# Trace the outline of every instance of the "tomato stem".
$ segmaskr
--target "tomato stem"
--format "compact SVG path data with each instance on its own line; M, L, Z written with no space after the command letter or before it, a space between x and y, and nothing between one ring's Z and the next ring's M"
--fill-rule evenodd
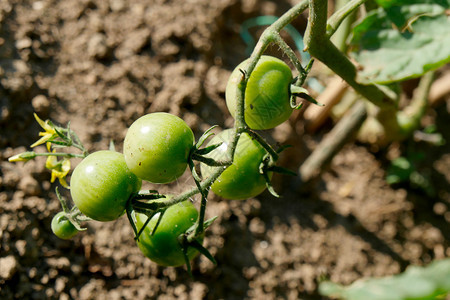
M49 152L47 153L35 153L35 156L54 156L58 157L75 158L85 158L85 154L67 153Z
M327 38L331 38L331 37L336 31L343 21L361 5L367 1L368 0L351 0L338 10L328 19L326 29L326 34Z
M309 5L310 11L307 28L305 32L304 40L305 44L305 51L309 51L310 54L324 63L329 68L342 78L360 94L378 107L396 111L397 107L395 99L392 99L379 88L373 85L362 85L356 81L356 68L353 64L329 39L327 32L327 0L310 0ZM352 2L359 2L355 0ZM356 5L353 9L357 7Z
M274 41L289 58L292 63L299 73L299 77L302 78L300 86L301 85L302 85L306 79L308 73L303 67L300 61L295 53L292 49L281 37L279 33L273 33L273 37Z

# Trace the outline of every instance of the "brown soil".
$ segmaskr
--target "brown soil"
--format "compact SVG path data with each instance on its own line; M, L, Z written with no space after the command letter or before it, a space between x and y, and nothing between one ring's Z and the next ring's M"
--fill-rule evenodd
M109 223L90 222L87 230L69 241L60 240L51 233L50 224L52 216L61 209L54 192L56 183L50 184L50 175L41 159L24 164L7 162L7 157L27 150L38 137L39 128L33 118L33 111L62 125L69 122L90 151L106 149L112 138L120 150L127 126L140 116L153 111L166 111L184 118L198 136L211 125L232 126L232 121L224 104L224 91L227 78L234 66L246 57L245 46L238 34L239 24L248 19L262 14L281 15L295 1L209 0L185 1L66 0L18 1L0 1L0 103L1 107L0 164L0 299L244 299L320 299L317 290L318 280L323 276L337 282L347 284L361 277L388 275L403 271L408 264L425 264L435 259L449 256L450 146L433 147L423 143L414 143L414 150L427 155L419 164L420 171L431 178L435 193L430 195L407 185L391 188L384 180L388 163L387 157L394 157L411 142L373 153L364 145L350 144L333 159L330 167L316 181L297 189L287 176L275 176L276 189L283 196L278 200L266 192L257 198L239 202L210 197L206 214L219 217L207 233L205 244L219 263L215 266L202 256L193 262L193 280L183 268L161 268L145 258L136 246L125 217ZM295 170L312 150L331 124L314 137L305 133L301 118L294 126L289 122L270 132L275 141L295 145L284 153L281 164ZM450 142L449 108L442 105L429 113L428 119L432 120ZM186 173L178 182L159 189L179 192L193 185ZM304 20L299 20L295 26L304 26Z

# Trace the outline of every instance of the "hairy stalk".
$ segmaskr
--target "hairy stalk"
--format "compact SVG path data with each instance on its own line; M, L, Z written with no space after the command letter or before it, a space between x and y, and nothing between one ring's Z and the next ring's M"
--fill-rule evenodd
M298 59L295 53L287 43L283 40L279 34L275 34L277 35L274 35L274 41L289 58L290 60L294 65L294 66L300 74L300 76L306 79L307 73ZM302 81L300 85L304 84L303 83Z
M199 217L198 218L197 225L193 234L194 239L202 234L204 230L204 223L206 208L208 191L206 188L206 190L202 192L202 197L200 207ZM200 189L201 188L198 184L198 188Z
M169 198L165 198L155 199L150 195L143 195L137 194L133 196L134 200L154 199L147 203L140 202L139 204L133 202L133 204L145 209L150 210L156 210L168 207L187 200L193 196L201 192L201 190L208 190L212 184L222 173L227 167L218 168L218 170L209 177L199 184L199 186L191 189L179 195Z

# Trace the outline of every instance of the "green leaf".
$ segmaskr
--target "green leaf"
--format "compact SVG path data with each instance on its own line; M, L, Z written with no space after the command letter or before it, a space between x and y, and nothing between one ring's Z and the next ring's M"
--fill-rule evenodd
M371 278L356 281L348 286L344 286L327 281L320 282L319 291L321 295L326 296L338 297L339 299L354 300L364 299L365 300L406 300L419 299L423 300L428 299L445 299L445 295L450 294L450 258L437 260L424 267L412 266L408 267L406 271L397 275L378 278Z
M421 3L422 4L438 4L442 6L448 5L448 2L445 0L376 0L376 1L380 6L384 8L388 8L394 6L399 6L404 5Z
M450 0L390 0L377 0L382 7L368 13L364 19L354 27L350 43L351 56L361 67L361 71L358 72L357 81L363 84L385 84L412 78L418 77L430 70L436 69L450 62L450 18L448 14L450 7Z

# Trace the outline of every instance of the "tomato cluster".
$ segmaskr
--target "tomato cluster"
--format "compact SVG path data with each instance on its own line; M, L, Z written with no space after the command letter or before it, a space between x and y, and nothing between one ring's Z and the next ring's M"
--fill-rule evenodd
M129 128L124 139L123 154L112 150L100 151L90 154L81 161L74 170L71 179L70 193L78 211L92 219L100 221L110 221L115 220L127 212L136 234L137 245L145 255L158 264L165 266L179 266L194 258L200 252L207 255L201 245L205 224L198 225L199 212L190 201L179 202L150 208L152 198L146 198L140 191L143 180L158 184L172 182L181 176L189 165L199 188L202 180L196 173L193 159L201 161L200 168L203 179L216 178L202 193L202 199L206 202L206 192L210 187L213 192L223 198L240 200L256 196L265 190L272 175L269 163L277 159L269 159L268 145L262 145L263 139L257 138L257 134L249 129L239 132L234 129L227 129L213 137L204 148L199 149L209 134L205 133L196 145L193 132L183 120L176 116L167 113L159 112L145 115L136 120ZM275 127L289 118L292 111L289 101L290 94L289 87L292 77L289 67L279 59L263 55L248 80L245 96L245 121L250 129L267 129ZM71 212L64 211L56 215L52 222L52 231L59 237L65 239L73 237L81 227L70 217ZM232 73L226 89L226 102L231 114L235 116L237 95L240 91L238 87L241 79L241 67L248 61L244 61ZM239 136L234 150L229 148L235 141L236 132ZM197 226L203 229L191 236ZM219 161L231 161L221 165Z

